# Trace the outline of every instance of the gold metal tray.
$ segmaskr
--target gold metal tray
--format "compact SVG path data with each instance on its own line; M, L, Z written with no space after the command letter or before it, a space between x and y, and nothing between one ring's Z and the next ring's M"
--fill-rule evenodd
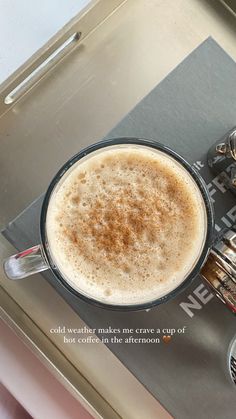
M73 19L22 67L0 86L0 228L2 228L32 201L45 190L54 173L68 158L84 146L101 138L144 96L198 45L210 35L236 60L235 17L219 3L203 0L152 1L138 0L102 0L93 2L89 9ZM50 335L50 328L62 324L78 327L84 323L40 275L18 282L7 281L0 267L0 281L1 288L0 301L2 317L31 348L63 383L90 411L94 417L115 418L142 418L142 412L149 419L169 416L161 406L127 370L103 344L66 346L59 335ZM16 251L2 236L0 242L0 260Z

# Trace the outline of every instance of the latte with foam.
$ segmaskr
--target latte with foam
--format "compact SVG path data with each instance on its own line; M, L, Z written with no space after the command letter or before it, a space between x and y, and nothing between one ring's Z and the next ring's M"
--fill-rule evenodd
M124 305L145 303L159 298L169 293L179 286L194 267L201 254L206 239L206 210L200 190L194 180L183 166L162 151L139 145L121 145L102 148L81 159L68 170L56 186L50 198L47 214L46 229L51 257L65 279L73 288L88 297L109 304Z

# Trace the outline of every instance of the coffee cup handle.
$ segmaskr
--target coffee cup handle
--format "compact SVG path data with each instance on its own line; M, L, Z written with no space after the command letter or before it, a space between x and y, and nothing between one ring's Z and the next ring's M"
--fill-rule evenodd
M208 256L207 260L200 273L203 278L207 283L215 295L234 313L236 313L236 226L234 226L229 229L224 231L213 245Z
M214 244L211 249L205 263L200 272L202 277L217 297L234 313L236 313L236 225L230 229L224 232ZM47 270L49 266L44 255L43 249L41 245L37 245L14 255L5 260L3 265L6 276L12 280L22 279L31 275L37 273Z
M9 279L14 280L22 279L33 274L41 272L50 268L44 256L43 248L40 244L35 246L14 255L5 260L3 264L4 271L6 275Z

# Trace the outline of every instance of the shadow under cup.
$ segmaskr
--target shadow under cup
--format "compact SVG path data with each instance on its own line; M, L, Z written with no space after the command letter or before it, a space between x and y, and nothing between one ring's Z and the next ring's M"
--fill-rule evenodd
M41 251L46 264L46 269L49 268L64 287L76 296L81 298L88 302L108 309L125 311L130 310L143 310L162 303L174 297L186 288L200 271L209 253L212 243L214 220L213 210L209 194L205 183L197 171L180 156L172 150L165 146L155 141L143 139L131 138L121 138L102 141L86 148L70 159L58 172L50 184L45 196L42 207L40 224L41 242ZM100 300L92 295L89 295L81 289L73 285L69 278L65 278L61 271L57 265L49 244L46 225L48 205L54 193L64 181L64 179L74 170L73 166L83 162L93 156L98 155L106 149L120 149L125 147L134 148L146 148L158 151L166 155L187 171L200 193L205 210L205 229L204 234L205 238L202 244L201 251L191 269L179 285L165 295L160 298L153 297L152 299L139 303L126 303L122 300L122 304L114 304L109 302L109 298Z

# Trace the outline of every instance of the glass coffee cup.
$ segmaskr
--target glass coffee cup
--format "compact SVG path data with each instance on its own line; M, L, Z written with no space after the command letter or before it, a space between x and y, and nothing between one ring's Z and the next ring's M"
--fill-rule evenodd
M45 195L41 211L40 224L41 244L9 257L4 263L4 269L8 278L15 280L49 269L67 290L86 301L102 307L117 310L135 310L146 309L169 300L185 289L195 278L199 272L220 300L236 313L236 284L234 278L234 261L236 264L236 235L233 228L214 240L214 215L211 200L205 183L197 171L175 152L167 147L154 141L134 138L119 138L102 141L86 148L70 159L58 172L51 182ZM75 184L71 183L72 190L66 190L73 177L80 192L75 196ZM200 223L196 229L192 229L196 220ZM196 204L191 210L191 202ZM191 220L191 211L195 218ZM75 219L78 225L75 230ZM190 222L186 223L189 215ZM178 201L182 206L178 207Z

